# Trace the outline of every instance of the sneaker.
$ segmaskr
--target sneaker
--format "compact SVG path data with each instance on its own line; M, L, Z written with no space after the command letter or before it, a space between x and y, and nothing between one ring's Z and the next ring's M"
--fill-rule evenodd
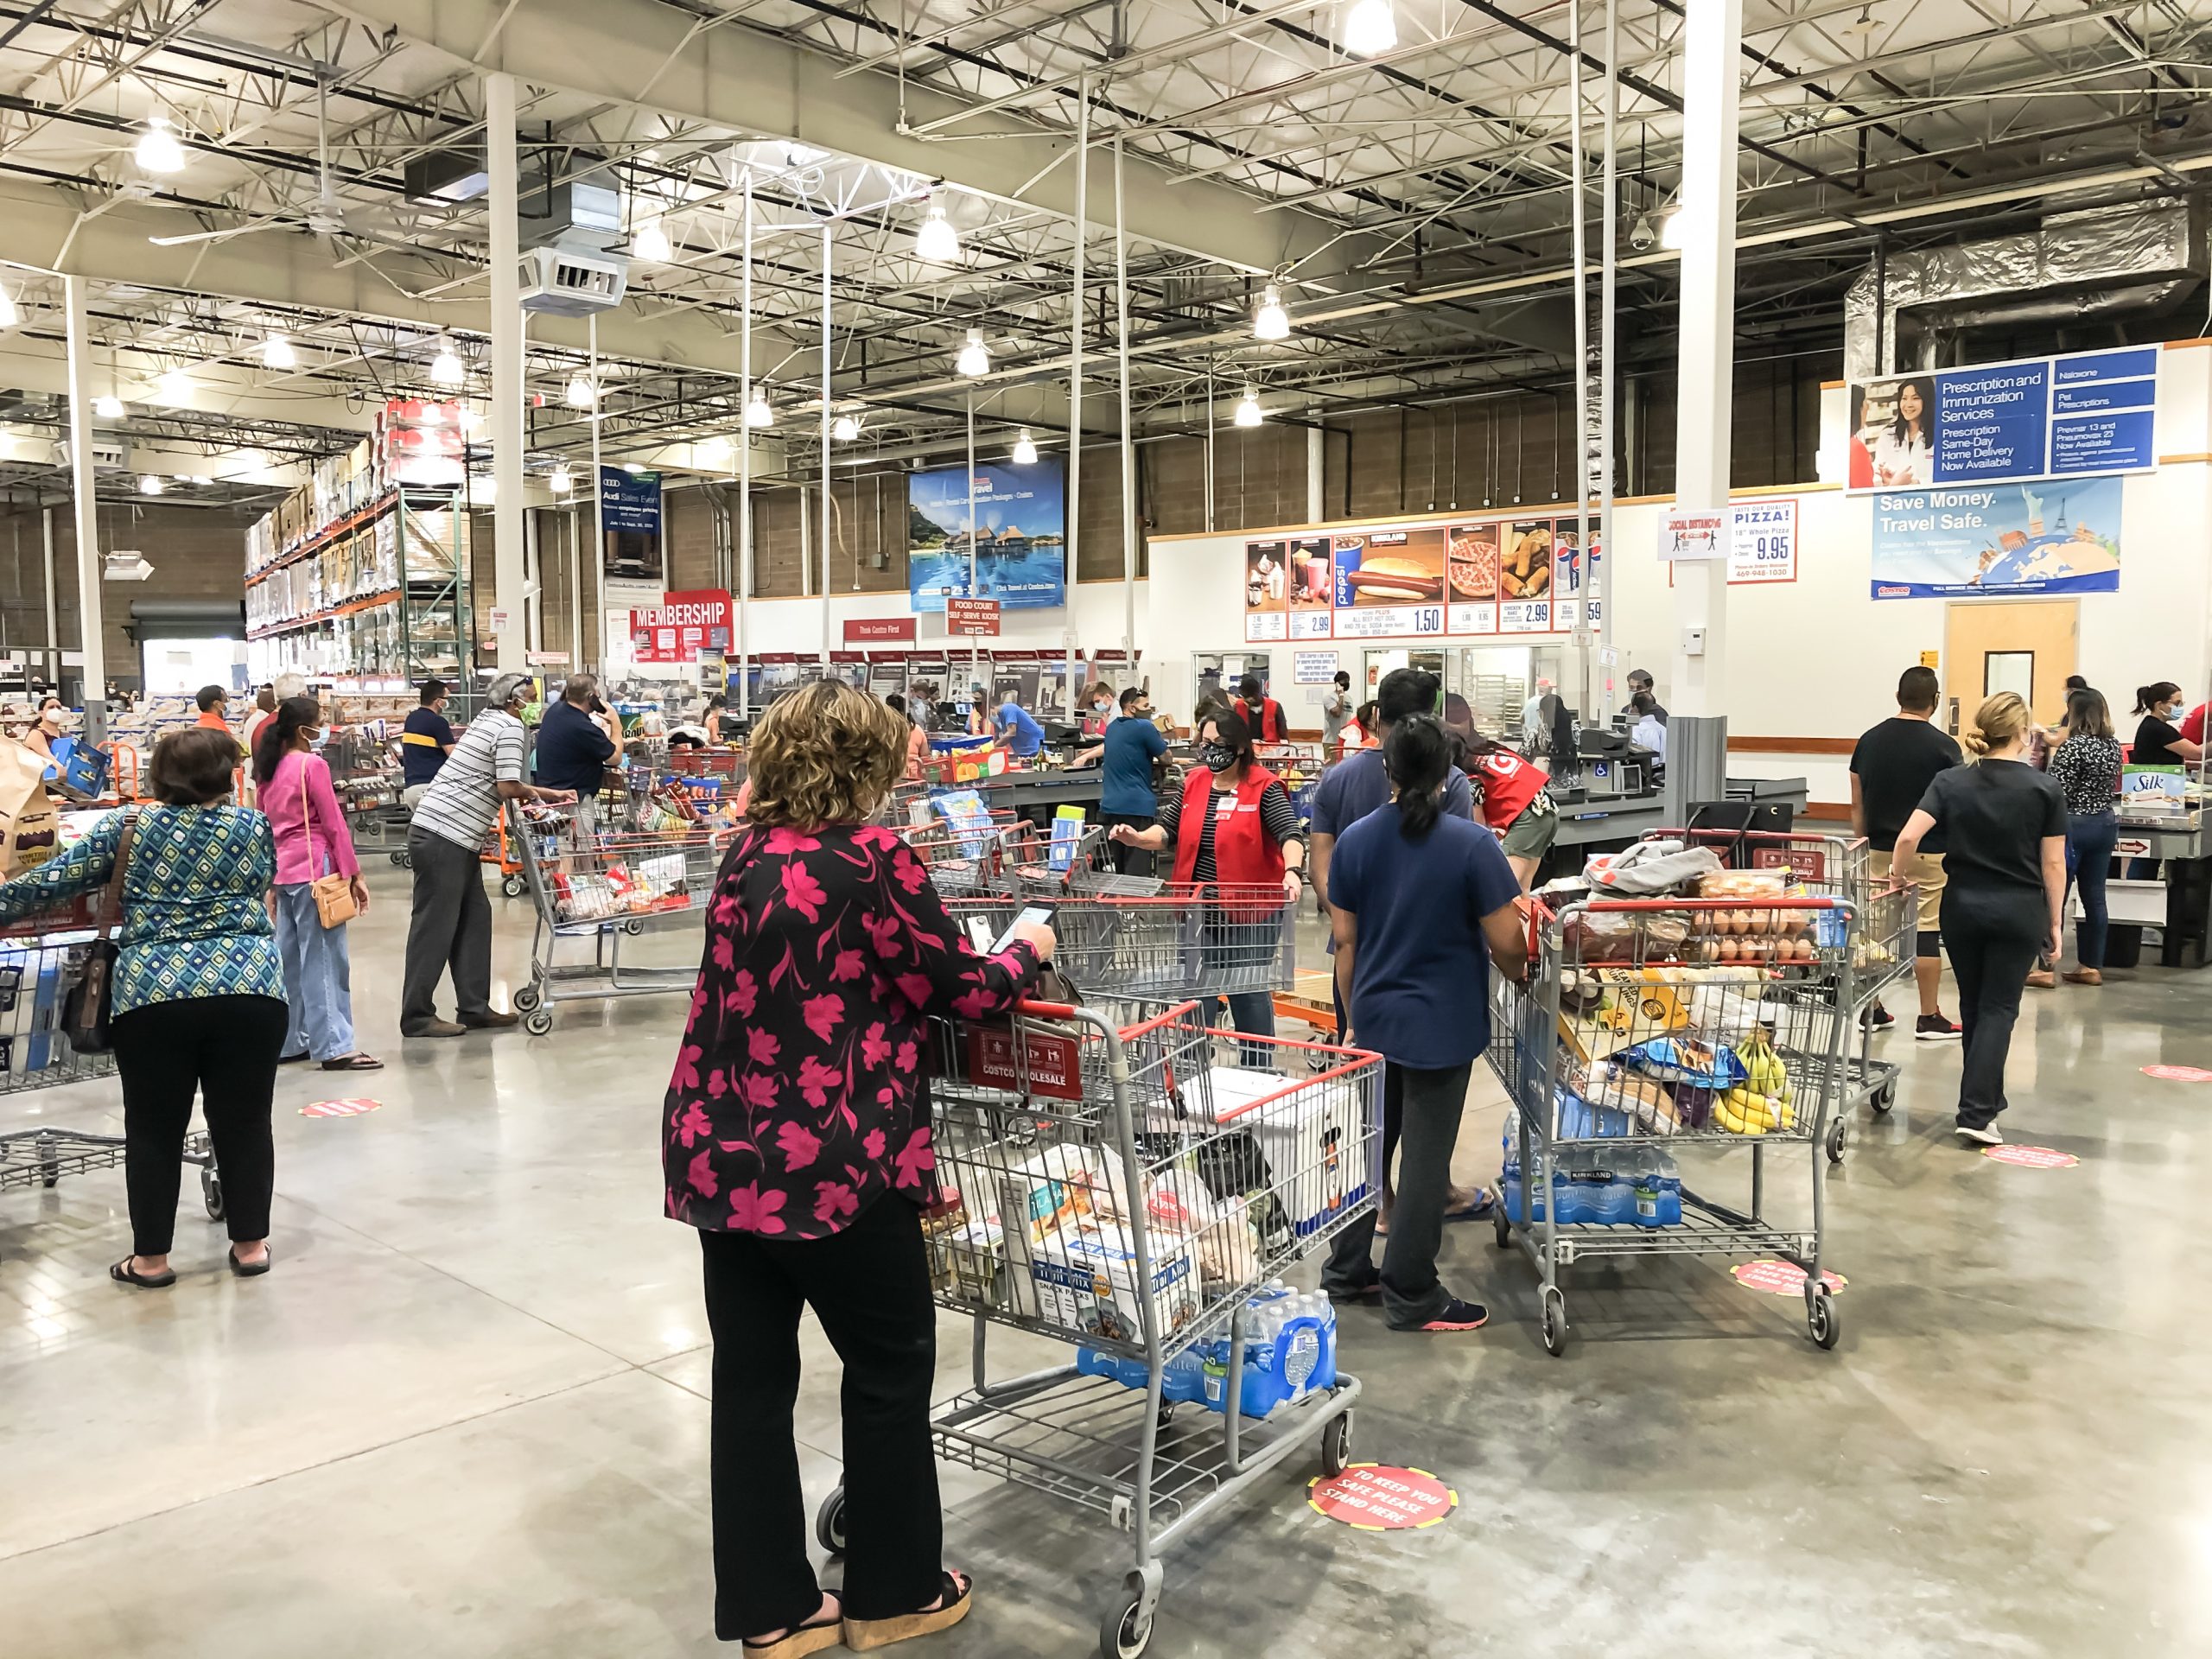
M1916 1040L1924 1042L1959 1041L1962 1037L1962 1027L1939 1013L1920 1015L1916 1021L1915 1033Z
M1894 1026L1896 1022L1895 1017L1878 1000L1862 1016L1862 1022L1873 1030L1885 1030Z
M1986 1146L1995 1146L2004 1144L2004 1136L1993 1124L1976 1128L1960 1123L1955 1126L1954 1133L1963 1140Z
M1471 1332L1479 1328L1488 1321L1487 1309L1482 1305L1452 1298L1436 1316L1417 1325L1404 1328L1421 1332Z

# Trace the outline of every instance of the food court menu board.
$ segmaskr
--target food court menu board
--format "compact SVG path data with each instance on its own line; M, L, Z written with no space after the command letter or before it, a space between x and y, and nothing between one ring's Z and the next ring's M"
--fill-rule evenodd
M1579 547L1574 519L1548 517L1342 531L1332 535L1249 542L1245 548L1246 640L1251 641L1445 636L1488 636L1562 632L1598 623L1599 601L1587 598L1590 561L1599 555Z

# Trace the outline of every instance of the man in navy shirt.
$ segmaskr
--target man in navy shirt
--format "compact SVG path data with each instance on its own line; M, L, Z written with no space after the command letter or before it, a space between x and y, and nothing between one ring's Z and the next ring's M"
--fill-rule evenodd
M547 706L537 732L532 765L539 786L576 792L575 826L580 835L589 836L595 829L595 800L605 781L607 766L616 755L615 745L589 712L596 693L595 681L590 674L578 673L567 679L560 699Z
M442 713L448 700L448 687L437 678L429 678L419 683L419 706L408 713L403 726L400 755L404 779L403 802L411 808L437 775L456 743L455 734Z
M1391 790L1381 748L1357 751L1326 772L1314 794L1308 828L1315 888L1325 915L1327 908L1328 867L1334 842L1350 826L1389 801ZM1434 714L1440 683L1434 675L1421 670L1402 667L1385 676L1377 689L1376 735L1386 741L1393 726L1413 714ZM1444 802L1446 813L1473 819L1473 796L1465 773L1455 766L1450 770Z
M1019 704L1019 692L1010 691L997 712L996 722L1000 737L1007 741L1010 753L1017 758L1033 758L1038 753L1044 738L1043 728Z
M1149 829L1156 821L1157 798L1154 785L1154 765L1168 749L1154 721L1148 691L1134 686L1121 692L1121 716L1108 727L1102 741L1077 758L1079 765L1103 757L1100 821L1109 830L1124 823L1138 830ZM1117 871L1141 875L1154 874L1155 855L1150 850L1115 842L1113 849Z
M1449 1171L1473 1063L1488 1046L1490 961L1516 979L1526 966L1519 879L1488 829L1442 810L1452 739L1433 717L1408 717L1385 748L1398 800L1351 825L1338 840L1329 878L1336 982L1351 1016L1351 1040L1385 1057L1383 1168L1388 1172L1395 1141L1403 1149L1382 1271L1369 1262L1376 1212L1366 1211L1340 1235L1322 1277L1332 1295L1353 1298L1378 1291L1392 1328L1423 1332L1471 1332L1486 1320L1485 1309L1452 1296L1438 1280L1435 1260L1449 1202Z

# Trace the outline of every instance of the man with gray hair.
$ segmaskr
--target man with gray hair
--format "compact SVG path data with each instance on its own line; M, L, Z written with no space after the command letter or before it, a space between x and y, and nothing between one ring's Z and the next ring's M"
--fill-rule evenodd
M517 1024L518 1015L490 1007L492 911L481 878L481 853L505 800L564 801L571 798L558 790L533 787L523 780L526 734L520 715L531 690L527 676L505 672L491 682L483 710L476 715L415 809L406 844L413 873L413 901L406 950L400 1022L403 1037L453 1037L470 1028L496 1028ZM454 982L458 1023L439 1020L434 1005L440 980L449 968Z
M568 677L558 700L548 703L538 727L533 763L535 779L539 785L573 792L576 804L573 822L578 845L589 847L596 833L596 805L608 766L620 760L616 746L590 711L598 696L594 677L581 672Z

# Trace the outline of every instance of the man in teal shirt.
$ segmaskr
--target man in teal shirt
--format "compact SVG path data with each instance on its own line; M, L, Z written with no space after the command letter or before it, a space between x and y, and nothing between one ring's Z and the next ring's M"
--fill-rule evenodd
M1041 747L1044 736L1043 728L1019 704L1019 691L1009 691L995 716L999 737L1006 742L1011 753L1018 759L1034 758Z
M1079 765L1103 758L1100 823L1109 830L1124 823L1142 830L1156 822L1157 801L1153 781L1154 761L1167 753L1167 746L1154 721L1149 693L1140 687L1124 689L1120 696L1121 716L1109 726L1101 742L1077 757ZM1117 870L1145 876L1154 874L1155 855L1150 850L1116 842L1112 848Z

